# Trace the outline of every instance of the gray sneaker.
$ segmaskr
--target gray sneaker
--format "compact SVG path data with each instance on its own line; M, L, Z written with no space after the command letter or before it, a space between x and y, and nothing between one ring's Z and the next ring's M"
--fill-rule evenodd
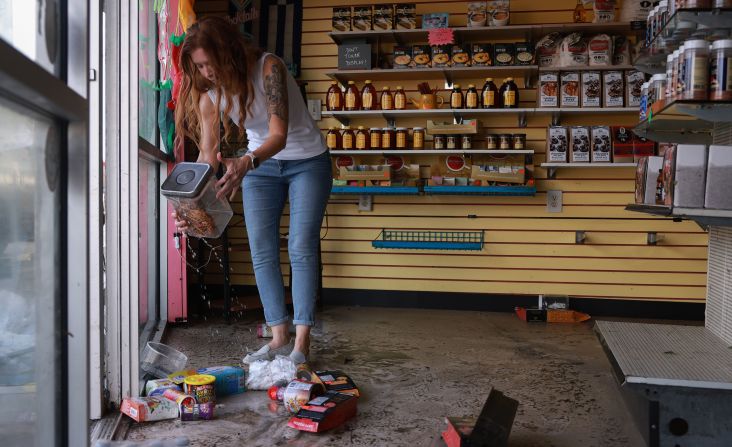
M293 342L291 341L286 344L278 348L272 349L269 344L266 344L258 350L254 352L249 352L242 360L242 364L250 364L256 361L263 360L272 360L278 355L288 355L288 352L292 350L293 346Z

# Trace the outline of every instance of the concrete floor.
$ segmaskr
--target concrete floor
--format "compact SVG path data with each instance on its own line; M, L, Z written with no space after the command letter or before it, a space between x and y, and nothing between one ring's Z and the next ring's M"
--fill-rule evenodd
M286 426L288 416L282 406L273 404L263 392L250 392L220 400L216 420L184 423L176 420L132 425L127 438L137 440L188 436L194 446L444 446L438 435L445 425L444 416L478 415L491 386L520 401L509 444L514 447L640 447L644 445L617 392L608 361L592 330L592 323L571 325L551 324L525 324L512 314L479 312L345 307L332 307L321 313L323 333L313 339L313 363L316 368L341 369L352 377L362 392L357 417L334 431L319 435L299 432ZM210 320L170 329L164 341L188 354L190 366L202 367L223 364L238 364L245 350L259 347L265 341L257 339L253 319L229 324Z

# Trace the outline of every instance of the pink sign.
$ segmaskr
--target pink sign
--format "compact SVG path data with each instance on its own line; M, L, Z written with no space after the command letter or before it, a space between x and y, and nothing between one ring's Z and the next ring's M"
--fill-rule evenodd
M445 45L454 43L454 34L453 29L449 28L437 28L428 30L428 40L430 45Z

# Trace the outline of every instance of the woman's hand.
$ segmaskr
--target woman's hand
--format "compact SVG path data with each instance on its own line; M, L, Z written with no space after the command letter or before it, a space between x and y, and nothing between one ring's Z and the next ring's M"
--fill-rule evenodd
M175 224L178 232L185 234L187 229L189 228L189 225L187 221L182 219L179 219L177 214L174 210L171 214L171 215L175 220Z
M234 158L223 158L220 152L217 152L217 160L225 165L226 171L220 180L215 184L219 189L216 195L219 199L224 196L228 196L230 201L233 200L244 176L251 169L251 157L245 156Z

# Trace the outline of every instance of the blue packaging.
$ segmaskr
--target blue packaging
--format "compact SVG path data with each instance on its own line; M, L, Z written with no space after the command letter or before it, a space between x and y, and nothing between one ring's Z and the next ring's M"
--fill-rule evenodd
M216 377L215 386L215 392L217 397L243 393L246 389L246 381L245 372L243 368L231 366L214 366L196 370L198 374L206 374Z

